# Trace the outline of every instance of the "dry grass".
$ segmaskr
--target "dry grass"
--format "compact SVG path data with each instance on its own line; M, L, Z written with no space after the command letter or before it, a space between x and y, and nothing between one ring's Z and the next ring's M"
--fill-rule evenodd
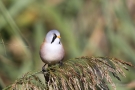
M10 86L7 88L18 90L24 89L25 87L25 90L41 90L45 89L54 90L91 90L89 89L95 90L98 88L100 88L102 90L109 90L108 85L108 84L112 84L111 85L114 90L116 90L116 87L113 81L112 82L112 77L109 75L111 74L121 82L120 75L125 76L125 74L123 71L123 69L128 70L127 66L134 67L131 63L120 60L115 58L101 57L92 57L84 56L86 57L81 57L73 59L68 60L64 62L63 61L63 65L59 67L59 64L58 64L48 67L46 72L44 72L45 80L48 79L48 81L44 81L47 83L43 84L40 80L39 77L36 76L37 73L34 74L30 73L25 74L23 77L17 80Z

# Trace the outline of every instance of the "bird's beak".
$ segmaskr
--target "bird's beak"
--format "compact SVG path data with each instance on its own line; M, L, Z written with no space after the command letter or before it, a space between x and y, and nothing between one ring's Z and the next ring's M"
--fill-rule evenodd
M57 36L57 38L62 38L59 36Z

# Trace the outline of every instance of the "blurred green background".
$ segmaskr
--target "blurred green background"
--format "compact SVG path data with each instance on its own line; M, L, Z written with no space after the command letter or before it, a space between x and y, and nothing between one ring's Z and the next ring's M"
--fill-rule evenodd
M47 32L52 29L56 29L60 31L61 35L61 39L66 51L66 55L65 59L68 59L83 56L104 56L115 57L123 60L128 61L135 65L135 5L135 0L0 0L0 89L14 82L18 78L29 71L36 71L40 70L44 63L40 60L39 53L40 45L44 39ZM117 90L135 90L135 69L130 68L129 72L125 71L126 75L126 78L121 78L121 82L115 79L113 80L117 86Z

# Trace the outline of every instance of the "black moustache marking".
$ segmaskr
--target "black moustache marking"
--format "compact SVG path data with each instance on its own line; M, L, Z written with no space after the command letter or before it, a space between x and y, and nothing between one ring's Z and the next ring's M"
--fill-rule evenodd
M57 37L55 33L51 42L51 45Z

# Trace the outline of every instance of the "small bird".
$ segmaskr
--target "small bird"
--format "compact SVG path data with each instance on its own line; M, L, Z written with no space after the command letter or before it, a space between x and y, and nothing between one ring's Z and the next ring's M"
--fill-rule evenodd
M45 64L42 68L42 71L44 71L44 68L46 64L51 65L55 64L59 62L60 62L60 64L63 59L65 54L63 46L60 40L61 36L60 38L60 34L59 31L55 30L50 30L47 34L41 46L40 51L40 56L42 60Z

